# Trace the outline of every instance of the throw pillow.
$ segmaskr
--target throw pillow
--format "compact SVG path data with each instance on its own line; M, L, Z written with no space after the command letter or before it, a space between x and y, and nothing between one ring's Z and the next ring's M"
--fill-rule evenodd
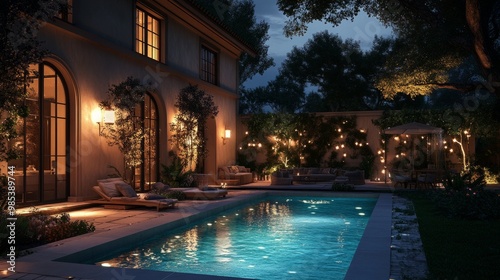
M239 171L239 170L237 166L230 166L230 169L232 173L238 173Z
M115 186L118 181L116 182L98 182L99 186L101 189L107 196L112 197L117 197L121 196L121 194Z
M156 182L156 183L152 185L152 189L157 191L162 192L167 191L170 187L170 186L165 184L161 182Z
M123 182L120 182L115 184L116 189L125 197L137 197L137 194L133 188L128 184Z

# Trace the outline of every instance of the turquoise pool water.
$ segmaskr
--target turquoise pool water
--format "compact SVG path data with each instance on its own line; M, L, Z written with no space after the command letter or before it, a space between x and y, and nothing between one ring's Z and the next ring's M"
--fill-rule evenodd
M377 198L284 197L269 197L264 200L237 208L191 225L167 232L163 235L154 237L114 255L91 261L93 263L104 266L134 268L259 279L343 279L363 233L376 202Z

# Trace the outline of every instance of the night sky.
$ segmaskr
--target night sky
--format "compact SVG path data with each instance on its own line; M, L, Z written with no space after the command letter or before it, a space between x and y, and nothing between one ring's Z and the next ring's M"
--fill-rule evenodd
M256 75L250 80L245 82L245 87L249 89L259 86L264 86L277 75L279 67L289 51L295 46L302 47L315 33L326 30L333 34L337 34L344 39L351 38L360 42L363 50L367 50L371 47L373 39L375 35L386 36L391 36L391 30L386 28L375 18L370 18L364 13L357 16L353 22L349 20L344 21L340 26L333 28L331 24L327 24L320 22L315 22L309 25L308 32L303 36L295 36L289 39L283 35L283 27L287 18L277 9L276 1L270 0L253 0L255 4L255 14L258 22L263 20L270 24L269 34L270 38L267 43L269 47L268 54L274 58L276 66L268 69L263 75Z

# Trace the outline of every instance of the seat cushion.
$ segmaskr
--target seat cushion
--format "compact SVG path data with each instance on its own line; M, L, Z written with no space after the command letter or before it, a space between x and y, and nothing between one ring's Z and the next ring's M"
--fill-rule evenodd
M165 199L166 197L162 195L151 193L145 193L138 196L141 197L139 198L146 200L152 200Z

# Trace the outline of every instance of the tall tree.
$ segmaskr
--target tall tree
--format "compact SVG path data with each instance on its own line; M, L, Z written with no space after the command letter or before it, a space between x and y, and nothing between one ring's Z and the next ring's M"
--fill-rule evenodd
M107 140L109 146L117 146L124 158L124 172L120 174L126 180L131 183L134 182L135 173L134 169L142 163L143 143L149 142L147 138L151 133L149 129L144 127L143 121L136 113L139 107L144 100L145 95L149 92L153 92L153 89L146 85L143 85L138 78L128 77L125 81L111 86L108 90L108 98L99 103L101 110L112 110L115 114L115 120L113 124L108 124L104 123L102 133Z
M298 112L304 104L305 94L305 85L299 81L292 75L287 74L282 72L273 80L269 82L265 89L267 89L266 94L267 105L269 105L274 112L279 113L288 113L292 114Z
M286 75L290 81L295 81L301 84L316 87L318 92L322 97L323 101L328 107L329 111L338 111L366 109L367 107L363 99L363 95L367 94L368 88L367 78L363 77L359 67L362 63L363 59L363 54L358 43L351 40L343 40L338 36L325 31L313 35L313 38L306 43L303 48L296 47L288 54L286 59L282 65L280 76Z
M218 113L218 109L213 100L213 96L208 94L203 90L199 89L197 85L190 85L180 90L175 105L179 112L175 117L175 121L171 123L171 131L174 133L172 137L174 142L180 150L179 156L187 164L189 169L194 170L199 173L203 173L204 169L204 159L207 157L208 151L206 146L207 138L205 134L205 129L208 118L214 118Z
M258 114L263 113L265 104L267 106L267 87L261 86L251 89L247 89L245 88L240 91L239 114Z
M54 0L42 0L38 1L24 0L1 0L0 5L0 116L0 161L12 159L19 157L19 154L15 147L8 146L9 141L17 137L18 133L16 124L19 118L28 116L28 107L23 103L27 94L26 90L29 86L30 81L26 77L30 74L37 74L29 70L30 65L41 62L42 57L47 53L41 47L39 42L36 37L39 29L46 22L52 19L55 14L60 10L62 1Z
M257 74L263 74L266 69L275 65L273 59L268 54L268 47L266 43L269 38L268 32L269 30L269 24L264 21L257 22L255 15L255 4L250 0L231 0L227 13L224 17L224 23L232 27L235 32L247 43L255 50L256 55L254 56L244 53L242 55L239 60L240 66L240 85L252 77Z
M396 35L401 39L394 49L392 58L387 67L389 71L385 77L381 77L378 87L387 96L392 96L400 92L406 92L412 95L425 94L437 88L449 88L465 91L475 90L478 86L498 93L500 74L498 66L500 56L500 0L424 0L420 1L408 0L359 0L331 1L295 0L278 0L278 6L289 18L284 31L288 35L300 34L307 30L307 24L315 20L323 20L337 26L345 19L353 19L361 9L374 16L395 30ZM456 82L450 81L446 72L456 67L467 57L472 57L479 68L480 78L473 78Z

